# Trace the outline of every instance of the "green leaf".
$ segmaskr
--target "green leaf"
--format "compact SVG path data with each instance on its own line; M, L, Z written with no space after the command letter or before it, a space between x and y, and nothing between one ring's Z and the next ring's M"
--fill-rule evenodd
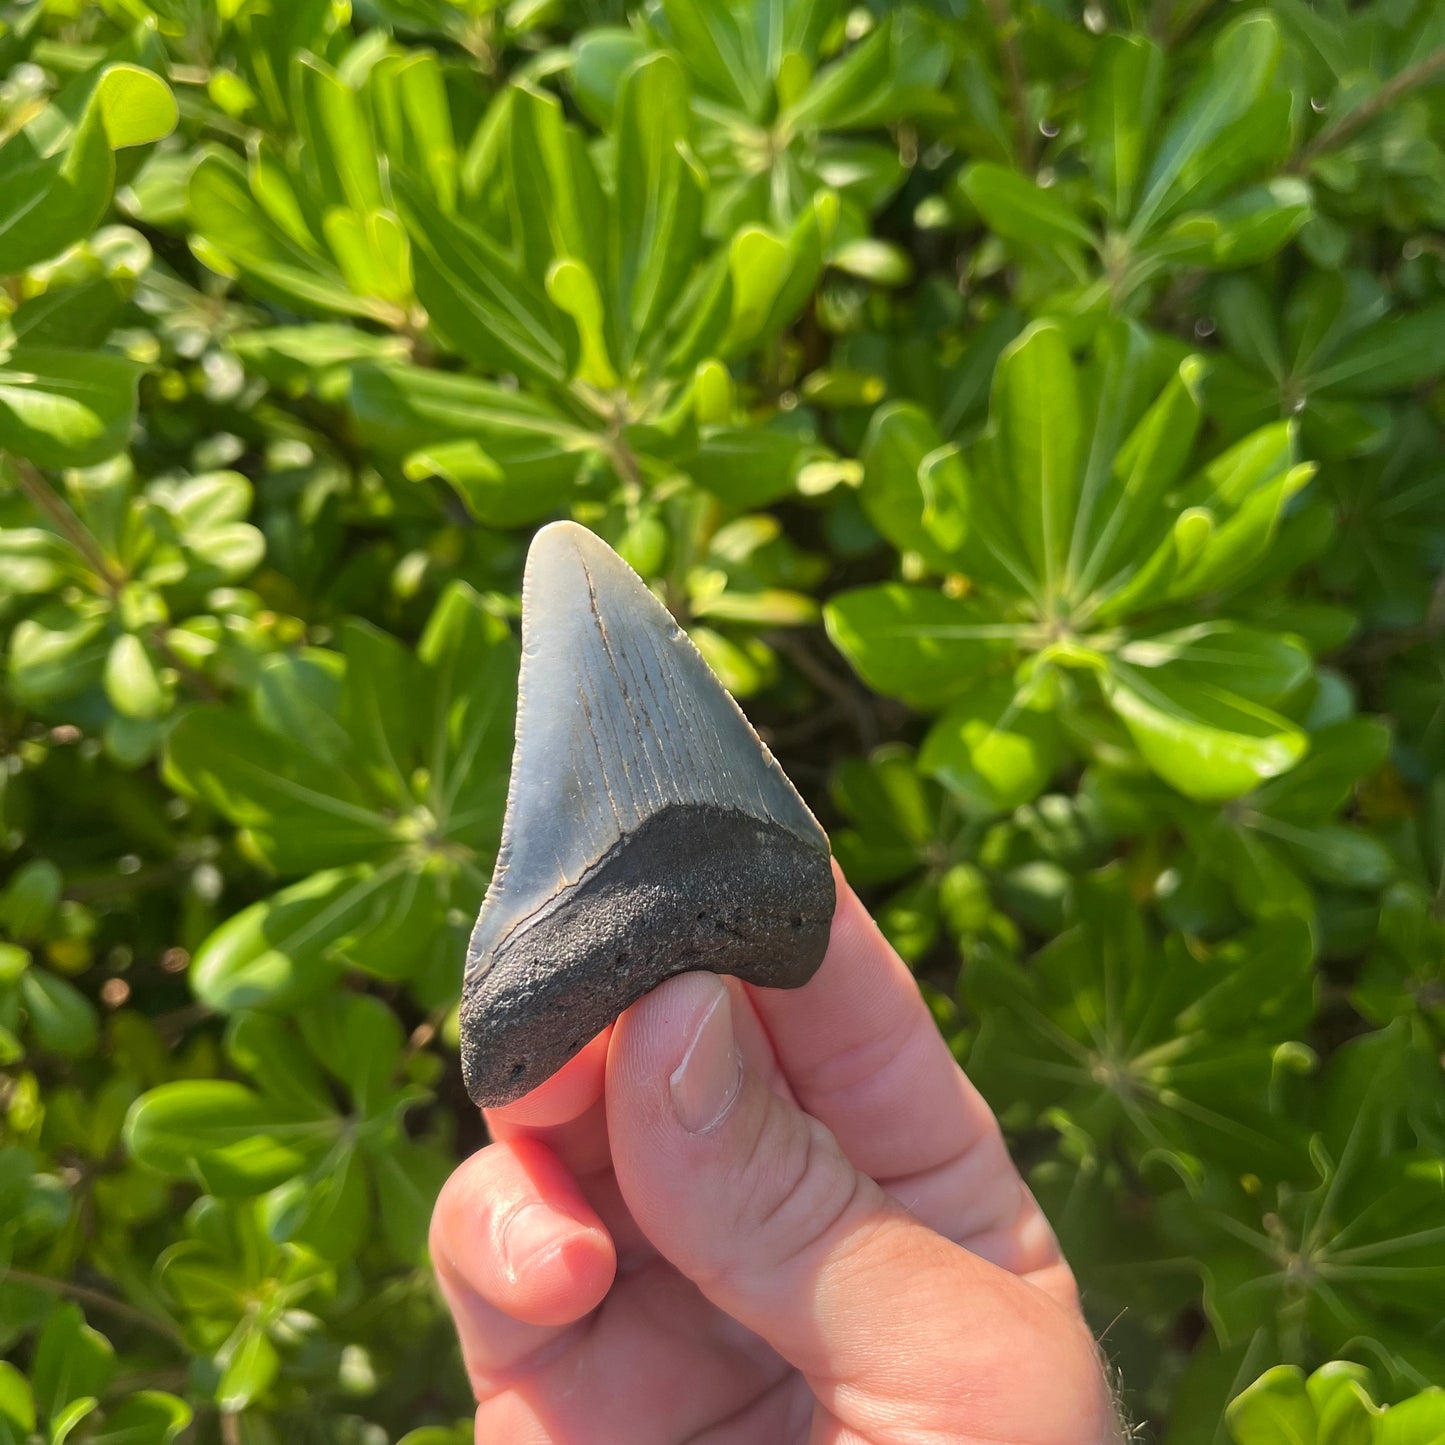
M268 1389L280 1369L280 1356L255 1315L248 1315L217 1354L216 1361L221 1368L221 1376L215 1388L215 1399L221 1410L227 1414L242 1411Z
M248 829L258 851L280 871L304 871L317 866L366 860L384 853L397 838L390 820L379 812L354 776L328 765L305 749L304 742L269 734L236 712L214 706L195 709L179 720L167 741L166 770L173 786L212 805L237 826Z
M630 359L669 313L693 269L700 248L704 177L689 151L689 87L685 73L672 56L658 53L636 63L623 77L618 91L616 201L610 212L616 317L624 339L623 360Z
M1094 239L1092 231L1059 196L1017 172L989 162L980 162L970 167L961 180L962 189L992 229L1002 236L1028 245L1071 252L1092 248Z
M115 1409L107 1410L103 1423L90 1438L94 1445L170 1445L190 1424L193 1418L193 1408L184 1400L172 1394L150 1390L141 1390L128 1398Z
M1089 71L1084 112L1086 145L1091 171L1098 181L1111 219L1122 222L1129 217L1140 174L1152 144L1163 93L1164 57L1158 45L1145 36L1114 32L1102 37Z
M323 1259L342 1261L352 1258L363 1245L371 1215L371 1200L363 1165L354 1148L340 1147L332 1151L312 1174L288 1180L266 1195L263 1209L269 1236L280 1243L299 1242L314 1250Z
M377 315L377 302L352 294L339 269L323 254L314 239L297 240L299 227L284 228L253 198L251 186L238 162L223 151L207 151L191 176L187 197L188 215L193 228L192 247L204 263L226 274L239 270L266 291L289 303L318 311L364 316Z
M395 185L404 205L415 254L416 288L433 328L449 348L489 371L511 371L559 384L568 378L576 348L575 336L548 299L544 287L519 267L486 234L444 214L416 184L400 177Z
M163 716L169 709L173 700L173 689L167 686L155 661L141 640L133 634L121 633L112 645L107 659L104 678L106 693L117 710L126 717L141 719L154 719Z
M1104 682L1106 698L1125 724L1149 767L1186 796L1203 801L1223 801L1243 795L1262 782L1287 771L1305 755L1309 741L1301 729L1261 705L1192 674L1192 669L1168 664L1141 669L1117 657L1109 660Z
M1007 655L1017 629L998 622L992 609L968 600L958 600L926 588L887 584L839 594L824 607L824 620L830 638L867 684L880 692L924 706L971 689L978 675L1002 655Z
M7 1361L0 1361L0 1424L9 1425L18 1433L17 1445L36 1427L36 1414L33 1394L29 1381L15 1366Z
M28 1015L29 1029L44 1048L66 1056L80 1056L93 1052L99 1037L99 1021L94 1005L69 982L45 968L30 968L20 979L20 993Z
M33 859L15 870L0 896L0 921L13 937L24 939L38 938L61 901L64 884L63 874L55 864L45 859Z
M407 474L414 480L455 470L463 497L476 500L480 517L510 525L542 516L556 507L576 482L581 454L601 448L602 439L570 422L546 402L534 396L469 377L411 366L367 364L355 367L348 400L365 440L383 454L405 462ZM470 441L474 447L465 451L438 451L441 442ZM484 457L495 471L480 464Z
M1005 680L988 684L948 710L931 729L919 754L919 769L940 781L971 809L984 814L1010 811L1034 799L1047 784L1058 764L1062 741L1047 688Z
M127 445L135 422L137 382L142 368L128 359L105 352L76 352L49 347L21 346L0 359L0 447L45 468L85 467L109 458Z
M104 1391L115 1371L114 1349L106 1338L87 1324L81 1310L73 1304L62 1304L53 1311L39 1337L31 1370L31 1381L39 1414L54 1419L72 1402L97 1396Z
M1133 236L1142 236L1156 221L1182 206L1203 177L1201 163L1213 142L1233 124L1243 119L1264 94L1280 61L1281 41L1277 24L1268 13L1258 12L1236 19L1217 37L1209 59L1177 106L1154 155L1130 229Z
M238 1083L214 1078L164 1084L142 1095L131 1108L125 1124L125 1144L137 1160L172 1179L194 1179L212 1193L223 1197L250 1196L265 1192L299 1173L324 1152L336 1130L336 1121L306 1101L264 1097Z
M229 917L197 948L190 973L192 987L202 1003L223 1013L245 1008L287 1009L314 997L335 984L344 968L335 946L364 920L379 888L367 869L325 870Z
M556 307L570 318L576 327L581 342L576 374L580 380L603 390L616 387L618 380L607 345L606 322L601 296L595 279L583 262L563 258L553 264L546 276L546 293Z
M603 198L594 167L578 132L566 122L560 102L554 96L523 83L512 86L509 163L511 223L523 266L540 285L555 259L572 258L584 262L594 276L606 275L603 252L606 235Z
M100 221L110 201L114 178L114 160L99 106L87 106L73 130L61 129L59 134L40 132L35 124L10 136L0 147L0 275L13 274L58 253L90 233ZM42 112L41 121L54 121L55 111Z
M1436 305L1409 316L1391 318L1350 336L1311 377L1315 388L1328 387L1349 395L1374 396L1405 389L1437 378L1445 368L1445 305Z
M1304 1376L1297 1367L1281 1365L1267 1372L1229 1404L1226 1420L1236 1445L1316 1445L1317 1438L1315 1410L1307 1394Z
M117 64L104 70L97 88L97 97L109 145L116 149L150 143L169 135L175 127L179 115L176 102L169 88L161 78L149 71L131 64Z
M1079 490L1082 425L1076 373L1060 328L1052 323L1035 323L1001 356L995 378L993 411L1002 456L1017 493L1017 515L1026 550L1048 597L1058 594L1070 548Z
M795 491L799 472L807 462L819 456L822 450L812 435L786 424L736 427L711 427L704 429L696 452L686 465L692 479L739 510L771 505Z
M1219 229L1213 238L1211 259L1216 267L1229 268L1254 265L1274 255L1301 230L1312 214L1312 197L1308 186L1297 177L1280 177L1243 191L1211 214Z
M911 403L897 402L880 407L873 415L862 451L864 474L861 500L871 522L901 552L916 552L935 572L944 573L957 566L968 523L967 473L956 451L944 456L942 439L925 411Z

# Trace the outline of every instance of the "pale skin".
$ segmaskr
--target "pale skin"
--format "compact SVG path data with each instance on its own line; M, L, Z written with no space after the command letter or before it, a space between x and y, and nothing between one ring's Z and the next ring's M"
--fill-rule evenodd
M642 999L553 1078L516 1104L485 1113L493 1143L462 1163L443 1190L432 1221L431 1251L476 1397L478 1445L1117 1445L1124 1439L1098 1350L1080 1311L1075 1282L1049 1225L1012 1164L992 1113L949 1054L910 975L838 872L839 899L826 960L801 990L761 990L699 972L673 978Z

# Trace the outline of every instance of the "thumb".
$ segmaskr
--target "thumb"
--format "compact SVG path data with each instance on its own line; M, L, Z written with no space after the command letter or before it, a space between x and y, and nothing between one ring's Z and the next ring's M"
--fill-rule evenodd
M852 1165L829 1130L772 1089L744 1060L734 1035L730 992L713 974L693 973L670 979L628 1011L616 1025L608 1059L607 1114L617 1183L636 1223L655 1247L717 1307L757 1335L805 1375L822 1409L842 1425L878 1440L890 1429L939 1432L974 1438L1085 1445L1117 1439L1095 1344L1081 1318L1027 1283L923 1225Z

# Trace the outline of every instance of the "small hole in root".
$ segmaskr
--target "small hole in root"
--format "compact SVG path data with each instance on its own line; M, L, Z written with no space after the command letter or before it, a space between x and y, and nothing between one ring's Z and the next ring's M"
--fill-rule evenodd
M525 1073L526 1067L525 1062L516 1062L512 1064L510 1071L510 1078L514 1080L519 1078Z
M791 925L794 930L798 930L802 928L804 924L804 920L802 916L796 914L792 916Z

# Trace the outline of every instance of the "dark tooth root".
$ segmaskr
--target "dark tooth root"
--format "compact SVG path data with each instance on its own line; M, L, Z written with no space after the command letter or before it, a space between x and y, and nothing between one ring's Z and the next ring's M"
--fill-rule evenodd
M656 815L612 851L583 882L561 895L544 916L505 939L488 971L469 987L463 1002L464 1061L473 1098L488 1108L510 1101L540 1084L621 1013L666 978L695 968L735 975L757 986L788 987L808 982L826 952L834 906L834 886L828 856L801 843L791 832L741 813L710 808L673 808ZM519 1045L526 1049L527 1073L498 1076L487 1060L516 1058ZM566 997L569 1011L551 1008L551 999ZM710 906L695 907L700 894Z

